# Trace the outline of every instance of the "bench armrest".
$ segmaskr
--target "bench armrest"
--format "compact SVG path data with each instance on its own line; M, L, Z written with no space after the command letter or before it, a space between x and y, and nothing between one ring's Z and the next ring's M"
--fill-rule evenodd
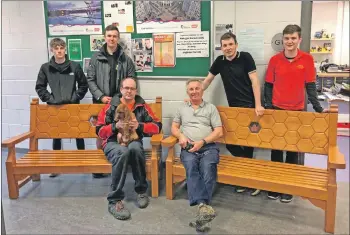
M162 145L161 144L162 139L163 141L164 135L164 134L156 134L152 136L151 139L151 145L158 146Z
M178 141L178 139L177 138L173 136L170 136L162 140L162 142L161 142L163 147L173 147Z
M2 143L2 147L13 147L14 145L19 143L25 140L26 139L31 137L35 135L35 132L31 131L15 136L3 141Z
M346 168L346 164L344 154L342 154L339 150L337 146L335 147L330 147L329 154L329 167L332 168L340 169L344 169Z

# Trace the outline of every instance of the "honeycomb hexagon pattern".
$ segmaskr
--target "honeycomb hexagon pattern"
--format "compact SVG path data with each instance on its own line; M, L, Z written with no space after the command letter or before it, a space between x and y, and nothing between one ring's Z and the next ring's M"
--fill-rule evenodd
M260 148L270 148L282 150L295 151L322 154L328 154L328 143L329 113L320 113L293 111L277 110L265 110L264 116L258 117L255 114L254 109L249 109L229 107L217 106L223 125L225 136L217 142L228 144L233 144L249 146ZM252 122L258 122L262 129L257 133L252 133L248 127Z

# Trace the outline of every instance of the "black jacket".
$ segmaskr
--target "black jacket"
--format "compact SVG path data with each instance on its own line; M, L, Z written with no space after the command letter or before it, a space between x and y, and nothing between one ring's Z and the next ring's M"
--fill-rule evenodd
M83 99L88 90L88 85L86 77L79 63L72 61L68 60L66 55L66 61L62 64L56 64L53 56L48 63L43 64L40 69L37 79L35 89L40 99L48 104L61 104L80 103L80 100ZM51 94L47 89L47 84L49 84L51 90ZM76 84L78 85L78 89L76 88Z
M156 117L151 109L140 96L136 95L135 99L135 103L133 111L138 122L139 122L139 126L136 130L140 141L144 137L149 137L160 132L162 128L162 124L158 117ZM106 143L112 141L117 142L117 135L118 131L115 126L114 115L116 109L120 103L120 95L118 94L113 97L110 103L105 105L103 109L99 113L98 118L96 126L96 134L103 140L102 145L104 149Z

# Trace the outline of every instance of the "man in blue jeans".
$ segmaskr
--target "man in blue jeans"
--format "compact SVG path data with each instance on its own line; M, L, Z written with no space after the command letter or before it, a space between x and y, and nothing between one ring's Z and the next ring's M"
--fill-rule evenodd
M196 230L202 232L210 228L209 223L215 216L215 212L210 204L217 177L217 165L219 162L219 149L214 142L223 135L222 124L218 111L214 105L207 102L202 99L203 93L203 86L201 80L190 80L186 82L187 93L189 96L190 100L182 105L178 110L173 121L171 130L172 134L179 139L179 143L181 147L181 160L186 170L187 187L190 206L198 205L198 210L196 220L189 225L196 228Z

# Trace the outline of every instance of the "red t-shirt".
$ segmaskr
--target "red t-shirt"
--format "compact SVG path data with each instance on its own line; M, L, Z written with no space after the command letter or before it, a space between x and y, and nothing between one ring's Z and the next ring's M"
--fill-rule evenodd
M277 54L271 58L267 69L265 81L273 84L273 90L272 101L272 105L282 109L291 110L304 110L305 94L305 83L315 82L316 76L313 57L309 54L299 50L297 56L290 62L285 56L283 52Z

